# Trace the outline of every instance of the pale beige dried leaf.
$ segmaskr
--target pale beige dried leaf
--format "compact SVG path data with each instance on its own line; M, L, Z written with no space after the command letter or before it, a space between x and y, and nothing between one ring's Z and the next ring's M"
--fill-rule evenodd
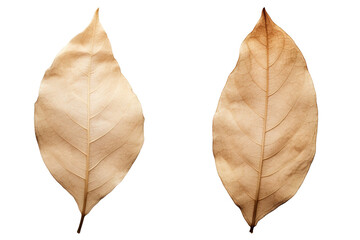
M85 215L124 178L137 156L143 144L143 126L144 120L140 103L123 75L113 55L109 40L99 21L97 10L91 23L84 31L71 40L67 46L58 54L52 65L46 72L41 84L38 100L35 105L35 130L42 157L47 167L56 180L75 198L82 216L79 232Z
M292 197L297 191L304 179L312 162L315 152L317 125L317 108L315 90L304 59L300 51L290 37L272 21L264 9L261 17L254 29L242 43L238 63L228 79L220 98L217 110L213 122L213 150L218 173L226 189L236 205L240 207L244 217L251 228L251 232L259 220Z

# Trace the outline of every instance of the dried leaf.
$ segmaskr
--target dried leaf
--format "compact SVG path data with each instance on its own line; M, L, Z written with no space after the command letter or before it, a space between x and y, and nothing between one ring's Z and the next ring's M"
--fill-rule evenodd
M213 122L213 150L218 173L227 191L235 203L241 210L244 217L251 228L250 233L261 218L288 200L295 194L305 178L315 153L317 126L317 110L315 90L304 59L300 51L290 37L270 19L264 8L262 15L254 29L242 43L238 63L228 79L219 101L218 107Z
M85 215L124 178L137 156L143 144L143 126L144 120L140 103L127 81L121 72L117 62L114 58L108 38L99 21L97 10L91 23L85 30L74 38L70 42L58 55L51 66L46 72L41 84L38 100L35 105L35 130L41 154L46 165L53 176L75 199L82 215L78 231L80 232Z

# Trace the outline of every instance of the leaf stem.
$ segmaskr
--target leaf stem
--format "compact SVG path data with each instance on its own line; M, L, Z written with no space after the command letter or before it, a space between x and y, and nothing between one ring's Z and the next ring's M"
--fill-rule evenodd
M78 228L77 233L80 234L83 223L85 216L83 213L81 216L80 223Z
M248 232L253 233L254 226L251 226L250 229L250 231Z

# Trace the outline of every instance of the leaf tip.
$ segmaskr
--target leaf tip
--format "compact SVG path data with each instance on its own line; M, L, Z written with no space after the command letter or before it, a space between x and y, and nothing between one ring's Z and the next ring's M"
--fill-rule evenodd
M93 19L93 21L98 21L99 19L99 9L98 7L94 14Z
M269 24L273 23L270 17L265 8L265 6L262 10L260 21L263 21Z
M266 12L265 6L262 10L262 12L261 17L265 19L268 17L267 10Z

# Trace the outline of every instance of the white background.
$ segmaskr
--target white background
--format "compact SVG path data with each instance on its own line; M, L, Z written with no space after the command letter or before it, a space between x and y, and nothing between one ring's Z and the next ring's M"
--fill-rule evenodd
M320 1L310 0L294 1L190 0L64 1L1 1L0 73L1 89L0 99L1 109L0 128L1 154L0 177L0 239L50 239L54 240L87 239L138 239L190 239L359 239L360 189L360 159L359 155L360 141L359 88L360 48L359 1ZM212 152L212 119L223 87L237 60L241 42L254 27L264 6L273 20L293 38L304 55L317 92L319 112L319 125L316 156L302 187L293 198L260 221L252 234L240 211L231 200L218 177ZM145 118L145 143L137 160L123 181L86 216L81 235L76 233L80 215L75 201L52 177L42 161L35 138L33 123L33 109L43 74L60 50L89 24L97 7L100 7L100 20L112 44L114 55L142 105Z

